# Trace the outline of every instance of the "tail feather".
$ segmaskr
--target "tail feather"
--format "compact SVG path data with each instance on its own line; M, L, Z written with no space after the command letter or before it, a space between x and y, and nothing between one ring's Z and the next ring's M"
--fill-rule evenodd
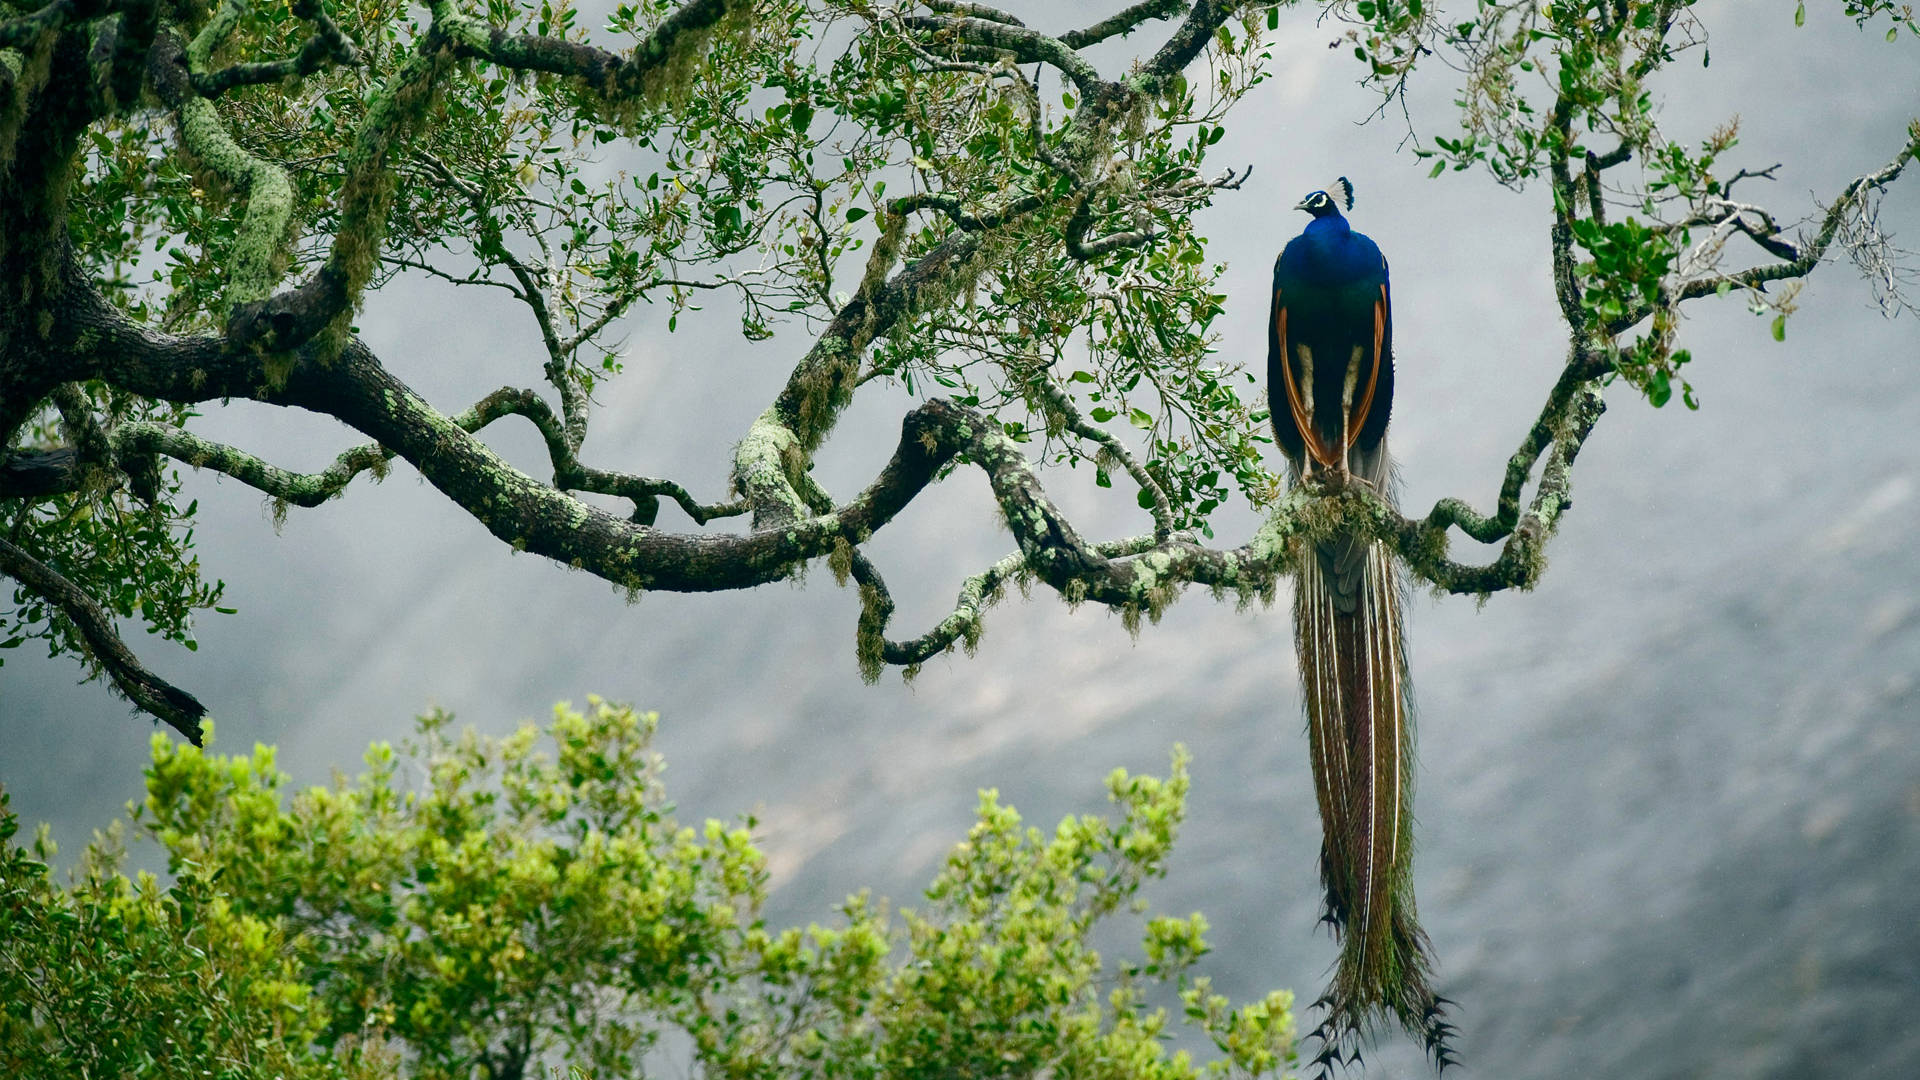
M1342 948L1331 983L1320 1001L1326 1015L1314 1033L1323 1049L1313 1061L1322 1077L1331 1076L1334 1063L1356 1066L1360 1042L1377 1022L1391 1017L1422 1042L1442 1070L1454 1062L1442 1000L1432 992L1429 943L1417 920L1411 879L1413 736L1399 575L1384 545L1347 535L1326 541L1303 555L1295 604L1296 636L1308 724L1311 759L1323 829L1321 868L1328 920Z

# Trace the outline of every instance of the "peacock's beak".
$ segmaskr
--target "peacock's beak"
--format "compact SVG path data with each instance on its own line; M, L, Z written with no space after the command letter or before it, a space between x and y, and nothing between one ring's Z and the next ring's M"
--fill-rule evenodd
M1298 211L1304 211L1311 212L1307 200L1304 199L1293 208Z

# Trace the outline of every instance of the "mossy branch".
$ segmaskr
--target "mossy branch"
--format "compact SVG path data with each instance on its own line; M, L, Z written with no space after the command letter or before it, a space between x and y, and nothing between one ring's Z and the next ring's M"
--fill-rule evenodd
M654 100L672 89L686 74L703 49L712 31L727 17L748 6L745 0L692 0L680 7L625 55L562 38L511 33L461 13L453 0L437 0L429 5L437 32L445 34L461 57L481 59L510 70L540 72L578 79L584 87L610 104Z
M327 260L303 284L259 301L234 304L228 322L228 337L237 347L288 353L319 337L324 355L336 351L346 338L348 319L378 264L396 183L392 160L428 110L438 82L451 60L445 37L429 31L420 48L372 98L366 114L344 159L345 177L340 197L339 222Z
M46 32L99 17L111 8L108 0L55 0L28 14L0 21L0 48L18 49L32 44Z
M110 435L113 457L124 464L160 455L231 477L286 504L311 509L338 495L360 474L370 472L382 477L396 453L374 442L350 448L320 472L302 473L280 468L249 452L207 439L181 427L142 420L120 425ZM495 392L449 420L461 431L473 433L508 415L520 415L534 424L544 439L554 470L555 489L587 491L630 499L649 525L659 497L672 498L697 524L745 512L743 503L701 504L676 482L586 466L578 461L549 405L531 390L507 387Z
M57 610L78 629L92 660L104 670L115 687L140 709L167 723L197 746L203 739L202 722L208 711L193 695L172 685L145 667L119 636L110 615L100 604L66 576L0 536L0 570Z
M931 36L935 43L947 42L973 49L984 49L1006 54L1017 63L1043 63L1058 70L1085 93L1092 93L1104 84L1097 69L1061 39L1010 22L955 12L904 16L899 20L906 30Z
M246 197L230 263L226 300L230 307L244 307L268 298L286 267L286 248L294 205L293 189L283 168L245 150L229 135L212 101L200 96L191 85L192 55L210 53L241 16L234 3L224 6L184 51L175 35L163 32L156 40L149 65L150 78L164 103L173 109L182 148Z
M1066 47L1078 50L1117 37L1126 36L1145 22L1170 18L1185 6L1185 0L1143 0L1087 28L1062 34L1059 39Z

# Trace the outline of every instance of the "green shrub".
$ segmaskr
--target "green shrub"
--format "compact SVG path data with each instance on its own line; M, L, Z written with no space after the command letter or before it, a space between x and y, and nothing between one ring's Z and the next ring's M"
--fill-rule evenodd
M1070 815L1048 837L983 791L976 826L950 853L917 912L853 895L831 925L770 931L760 919L768 878L748 822L685 827L674 820L651 744L657 717L591 698L585 711L556 706L545 753L531 724L502 739L452 731L447 713L428 714L401 750L376 742L359 777L292 792L269 747L228 758L156 737L144 804L133 809L133 827L163 845L175 885L120 875L120 827L95 839L66 889L51 882L45 834L29 851L13 844L18 821L1 805L5 902L0 917L0 1057L15 1075L525 1078L562 1062L600 1080L637 1074L648 1054L686 1057L707 1078L1022 1076L1144 1078L1278 1075L1294 1058L1291 995L1279 991L1236 1011L1192 970L1205 949L1203 919L1146 915L1139 888L1163 873L1189 789L1184 751L1176 748L1167 780L1115 771L1108 783L1119 820ZM1088 943L1097 924L1130 910L1145 917L1140 956L1112 965ZM1204 1033L1216 1049L1204 1065L1169 1045L1182 1024ZM1173 985L1184 1007L1176 1018L1146 1000L1154 985Z

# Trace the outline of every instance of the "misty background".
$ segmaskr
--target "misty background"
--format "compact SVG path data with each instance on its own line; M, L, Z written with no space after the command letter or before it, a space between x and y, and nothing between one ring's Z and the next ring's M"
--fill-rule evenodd
M1656 409L1620 386L1575 470L1575 497L1538 590L1474 601L1415 594L1409 646L1420 711L1417 889L1445 995L1457 1000L1466 1077L1920 1077L1920 497L1920 333L1912 316L1886 321L1846 262L1816 271L1780 345L1736 297L1693 304L1682 332L1702 410ZM1151 891L1157 909L1207 913L1214 952L1202 966L1236 1000L1290 986L1307 1027L1335 947L1316 931L1318 838L1284 591L1271 609L1239 611L1197 589L1134 639L1103 609L1069 610L1045 588L994 608L977 655L934 659L909 687L895 671L864 687L853 662L856 597L819 567L800 584L708 596L649 594L632 606L602 581L506 548L400 463L389 478L274 526L260 493L207 473L192 476L202 563L240 613L201 619L197 654L130 639L149 663L211 706L223 752L271 742L300 784L355 770L367 742L409 735L413 715L436 703L495 733L592 692L659 710L668 786L684 818L758 816L776 887L769 922L819 920L862 885L909 905L971 821L976 788L995 787L1035 825L1104 806L1103 777L1114 765L1163 773L1174 741L1193 751L1194 796L1171 876ZM1286 15L1269 80L1234 111L1209 167L1253 165L1252 179L1199 219L1229 271L1221 356L1261 372L1271 258L1306 222L1291 205L1341 173L1359 189L1352 219L1394 262L1398 391L1391 435L1410 512L1452 494L1489 508L1504 466L1557 375L1565 343L1551 295L1545 186L1514 194L1473 173L1427 180L1394 116L1357 126L1375 105L1335 27ZM1691 144L1737 113L1743 137L1723 168L1784 166L1743 192L1792 220L1893 156L1920 104L1920 54L1815 3L1797 32L1791 3L1704 2L1713 66L1689 53L1655 84L1668 136ZM679 479L704 501L722 496L731 448L783 381L805 338L741 341L732 308L717 305L668 336L647 308L628 320L627 373L605 389L584 460ZM0 668L0 776L24 822L49 821L68 858L139 793L151 722L28 647ZM406 279L369 299L360 326L385 363L448 413L507 383L538 386L540 347L524 308ZM948 609L961 579L1012 549L978 471L963 471L920 497L868 547L900 602L893 635L917 635ZM195 430L304 470L362 439L327 418L243 403L211 409ZM908 398L869 387L821 454L817 476L843 498L865 485L890 453ZM1083 469L1045 477L1087 536L1131 535L1146 524L1127 490L1098 492ZM534 429L509 418L483 437L534 476L550 475ZM1445 133L1450 73L1436 63L1411 88L1421 130ZM1907 175L1887 197L1883 223L1910 247L1920 235L1920 175ZM1424 1075L1417 1047L1392 1037L1368 1056L1369 1077ZM1030 6L1046 30L1091 22L1115 4ZM1215 521L1221 545L1242 544L1257 521L1238 499ZM1109 73L1165 35L1152 26L1100 54ZM660 524L692 529L669 503Z

